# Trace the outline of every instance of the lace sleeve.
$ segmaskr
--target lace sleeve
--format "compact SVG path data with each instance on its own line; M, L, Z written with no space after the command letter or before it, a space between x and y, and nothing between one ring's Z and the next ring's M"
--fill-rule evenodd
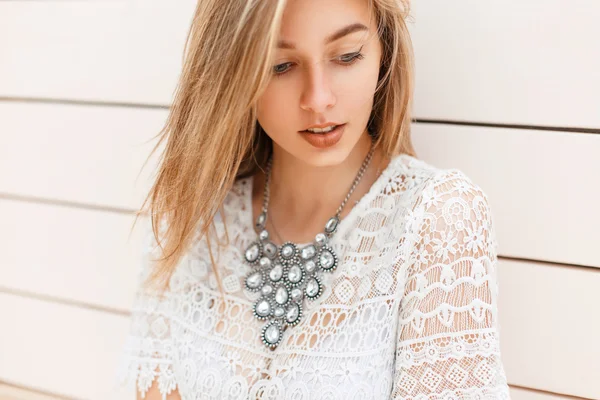
M155 379L163 399L176 388L176 384L172 367L172 356L173 348L170 336L170 322L171 296L168 290L163 295L159 295L158 291L143 288L142 284L150 273L153 257L158 254L155 240L148 222L145 226L145 238L141 261L141 268L138 278L138 285L132 309L129 334L126 339L117 374L117 380L120 385L136 386L144 399Z
M480 188L458 169L444 171L429 182L417 204L408 217L407 231L413 238L414 246L409 258L405 278L404 294L400 305L393 390L392 399L509 399L508 388L500 354L497 318L496 241L491 212L487 198Z

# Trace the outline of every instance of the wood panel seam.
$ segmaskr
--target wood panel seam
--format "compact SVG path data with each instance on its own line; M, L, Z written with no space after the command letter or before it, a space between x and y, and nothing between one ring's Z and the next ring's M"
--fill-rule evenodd
M171 107L169 105L136 103L119 102L81 99L68 99L48 98L26 97L10 97L0 96L0 102L32 103L39 104L53 104L68 105L87 106L110 107L130 108L149 109L156 109L167 110Z
M502 255L498 255L498 259L508 261L523 262L540 265L552 267L570 268L581 269L588 271L592 273L600 273L600 265L597 266L593 265L588 265L574 264L555 261L538 259L534 259L518 257L514 257Z
M2 397L2 386L15 389L29 392L33 395L42 396L58 400L78 400L77 398L71 397L37 388L27 386L11 382L0 380L0 399L5 399Z
M411 120L414 123L444 125L452 125L497 128L506 128L523 130L552 131L588 134L600 134L600 128L572 127L547 126L537 125L506 124L498 123L488 123L482 122L462 121L444 120L426 119L415 118Z
M593 398L581 397L574 396L572 395L554 392L549 391L540 389L532 388L513 384L509 384L509 387L526 391L531 392L532 392L551 395L560 396L566 399L589 400L594 400Z
M32 299L49 303L66 305L72 307L89 310L97 311L114 315L119 315L129 317L132 313L128 310L127 310L84 302L66 298L23 290L0 286L0 294L6 294L28 299Z
M120 214L133 214L137 212L137 210L126 208L92 204L60 199L55 199L24 195L12 194L13 193L0 192L0 200L18 201L22 202L47 205L90 210L97 211L110 212Z

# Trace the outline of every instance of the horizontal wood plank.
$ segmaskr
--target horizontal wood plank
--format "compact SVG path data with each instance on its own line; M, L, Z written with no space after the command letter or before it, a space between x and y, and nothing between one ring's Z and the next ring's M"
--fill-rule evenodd
M0 123L2 131L0 138L0 193L29 197L64 201L129 210L139 209L150 186L157 164L158 154L154 155L143 170L143 165L156 142L154 138L162 128L167 115L166 110L114 107L101 107L74 105L40 104L9 102L0 104Z
M421 2L411 2L413 20L410 25L416 60L415 116L420 119L428 119L542 126L600 128L600 54L596 38L600 37L600 2L592 0L575 0L567 2L560 0L535 0L482 2L477 0L461 0L455 1L433 0Z
M0 400L65 400L65 397L42 393L38 391L34 388L17 387L13 385L2 383L0 381Z
M2 258L0 265L0 286L11 291L78 304L85 304L127 313L131 305L142 260L142 229L146 220L141 218L129 237L134 216L95 210L89 210L0 199L0 218L3 222L0 231L0 251Z
M600 270L589 268L575 268L536 263L502 260L498 266L501 352L509 383L520 386L556 393L592 399L600 399L600 386L598 382L598 361L600 357L600 320L597 315L600 302Z
M65 397L94 400L108 399L129 400L135 398L135 394L131 389L118 387L115 377L129 325L129 317L16 296L0 292L0 313L3 317L2 328L0 334L0 381L4 380L26 387L33 387Z
M4 38L18 38L18 40L1 40L0 53L4 55L0 64L0 97L46 98L143 104L170 105L181 69L184 43L196 3L192 0L172 2L160 1L129 0L125 1L37 2L0 2L0 35Z
M578 397L560 395L546 392L542 392L534 390L522 388L512 387L511 386L510 391L511 400L571 400L582 399Z

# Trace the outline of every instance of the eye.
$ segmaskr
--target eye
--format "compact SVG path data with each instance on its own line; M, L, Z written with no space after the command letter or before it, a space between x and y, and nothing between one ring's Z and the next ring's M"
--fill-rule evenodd
M364 57L364 55L359 51L360 52L346 54L338 58L342 61L342 65L350 65L354 64L357 60L365 58Z
M276 76L284 74L286 71L287 73L287 69L281 67L285 67L293 63L288 62L288 63L279 64L273 67L273 72Z
M361 53L362 47L357 52L344 54L336 59L339 60L341 65L345 66L349 66L353 64L358 60L364 58L364 55ZM284 63L276 65L272 68L273 74L275 77L281 76L288 72L289 68L286 68L290 65L294 63L289 62L288 63Z

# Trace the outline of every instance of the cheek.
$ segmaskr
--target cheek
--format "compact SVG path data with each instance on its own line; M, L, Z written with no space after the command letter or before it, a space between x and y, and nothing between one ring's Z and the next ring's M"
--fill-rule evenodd
M344 109L347 115L350 116L363 112L369 112L372 106L374 94L378 78L378 66L369 65L365 65L350 73L343 77L343 81L337 82L336 88L337 105Z
M271 135L275 135L279 132L285 132L284 126L288 129L293 127L293 120L292 116L293 112L292 101L290 97L290 91L281 90L277 85L271 85L262 95L258 101L257 106L257 118L263 129Z
M348 116L356 115L356 114L371 108L373 99L374 85L367 84L361 85L356 84L350 89L344 91L342 96L338 96L338 104L344 109Z

